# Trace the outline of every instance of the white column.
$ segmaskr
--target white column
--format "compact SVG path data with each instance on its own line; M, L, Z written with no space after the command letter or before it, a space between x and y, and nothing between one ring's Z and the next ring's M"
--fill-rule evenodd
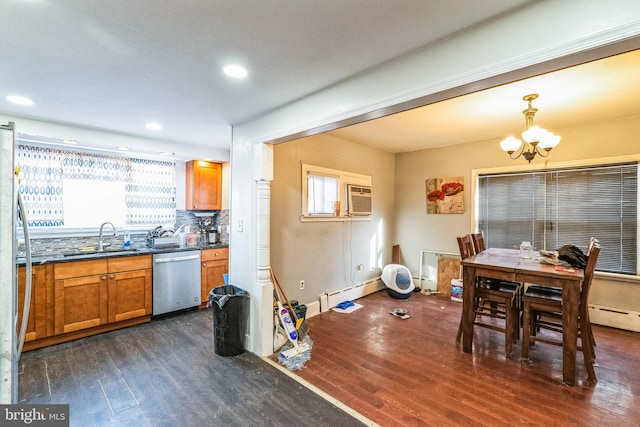
M257 284L256 289L259 289L261 298L253 298L259 309L253 311L257 325L261 329L256 329L253 333L258 333L260 338L260 355L265 356L273 353L273 330L269 327L273 321L273 285L271 282L269 269L270 265L270 203L271 189L270 191L271 180L257 180L257 276L256 280Z

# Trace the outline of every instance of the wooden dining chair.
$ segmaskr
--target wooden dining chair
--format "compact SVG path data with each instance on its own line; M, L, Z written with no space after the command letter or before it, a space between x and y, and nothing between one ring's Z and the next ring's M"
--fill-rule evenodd
M482 252L486 249L486 245L483 232L481 230L479 231L471 234L472 239L475 252L476 253Z
M536 294L540 297L543 297L555 299L562 298L562 288L554 287L546 287L535 284L530 284L527 289L530 294ZM599 243L599 240L593 237L591 237L585 253L587 257L589 256L593 247L595 243ZM587 322L586 322L589 327L589 332L594 348L595 346L595 340L593 336L590 320L589 322L588 318L589 314L588 309L585 314L587 317ZM539 331L541 327L537 327L535 332Z
M505 354L507 358L511 358L512 352L512 342L517 340L519 336L518 318L519 314L517 302L521 286L513 283L479 277L475 281L473 308L474 312L474 325L505 333ZM461 259L467 258L475 254L472 235L466 235L457 238ZM462 334L462 318L461 318L456 338L456 342L460 341ZM484 321L483 317L502 320L502 325ZM470 285L465 282L465 286Z
M528 288L523 295L524 314L523 319L523 330L522 357L523 361L529 361L529 347L537 341L555 345L562 346L562 340L551 337L547 334L539 336L538 331L547 330L562 334L562 296L554 292L545 293L538 289ZM584 277L581 288L578 311L579 316L578 331L579 344L577 349L583 352L585 366L590 381L597 381L594 369L595 353L595 345L588 312L588 300L590 288L601 247L597 241L592 241L588 250L587 264L584 270Z
M500 281L501 284L516 288L519 290L516 300L516 306L518 310L519 314L516 319L517 323L516 327L516 331L518 331L518 339L519 337L520 324L521 300L523 287L520 283L505 281ZM474 250L476 254L485 250L486 250L486 244L483 231L479 230L478 232L471 234ZM494 309L496 308L496 302L489 302L490 306ZM481 301L480 304L486 304L488 301ZM497 280L493 279L494 283Z

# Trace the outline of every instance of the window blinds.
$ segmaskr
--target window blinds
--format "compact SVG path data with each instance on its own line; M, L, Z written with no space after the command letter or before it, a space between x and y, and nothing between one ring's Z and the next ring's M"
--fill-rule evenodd
M509 248L517 247L524 240L531 241L535 249L554 250L566 244L576 245L585 251L590 237L598 238L603 248L598 261L598 270L637 275L638 177L637 163L549 171L479 176L479 229L484 232L489 246Z

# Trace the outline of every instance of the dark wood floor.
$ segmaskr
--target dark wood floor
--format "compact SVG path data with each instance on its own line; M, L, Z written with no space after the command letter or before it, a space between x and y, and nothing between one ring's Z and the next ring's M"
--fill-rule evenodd
M392 299L383 291L357 301L365 306L352 314L328 312L307 320L314 343L311 360L296 374L382 426L473 425L610 426L640 424L640 334L603 327L595 326L598 383L588 387L581 352L577 366L578 384L574 387L562 385L561 348L537 343L530 352L531 364L522 364L518 356L508 360L504 356L503 339L501 333L477 327L473 355L464 354L455 340L462 303L416 293L408 300ZM404 321L389 314L396 307L406 308L412 317ZM518 343L514 348L514 355L520 355L521 348Z
M301 385L293 379L256 356L248 354L227 358L215 355L212 336L212 310L208 309L154 321L150 323L25 353L19 363L19 398L21 402L39 404L70 403L70 426L284 426L362 426L361 422Z
M561 384L561 348L538 343L531 352L532 364L522 364L517 357L505 360L502 337L498 332L477 328L474 355L463 354L455 339L462 304L416 293L408 300L395 300L380 292L357 301L365 306L352 314L330 312L308 319L313 346L311 360L296 375L382 426L517 425L608 426L638 424L640 412L640 334L595 326L598 384L588 387L583 362L577 362L578 386L570 387ZM211 309L176 316L90 338L25 353L20 361L20 400L29 403L70 403L71 426L220 426L349 426L362 424L261 359L248 353L227 359L214 354ZM396 307L406 308L412 317L404 321L389 314ZM519 354L520 347L516 344L513 354Z

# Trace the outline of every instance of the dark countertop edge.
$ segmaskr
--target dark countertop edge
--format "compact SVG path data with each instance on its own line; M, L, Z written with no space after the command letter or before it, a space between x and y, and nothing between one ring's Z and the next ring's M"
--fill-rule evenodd
M135 248L129 251L122 250L116 251L108 251L84 254L79 252L77 255L44 255L32 257L32 265L42 265L50 263L59 263L90 260L109 258L128 256L137 256L176 252L213 249L222 248L228 248L228 244L214 244L205 246L181 247L155 248ZM26 265L26 260L23 256L16 259L16 264L20 266Z

